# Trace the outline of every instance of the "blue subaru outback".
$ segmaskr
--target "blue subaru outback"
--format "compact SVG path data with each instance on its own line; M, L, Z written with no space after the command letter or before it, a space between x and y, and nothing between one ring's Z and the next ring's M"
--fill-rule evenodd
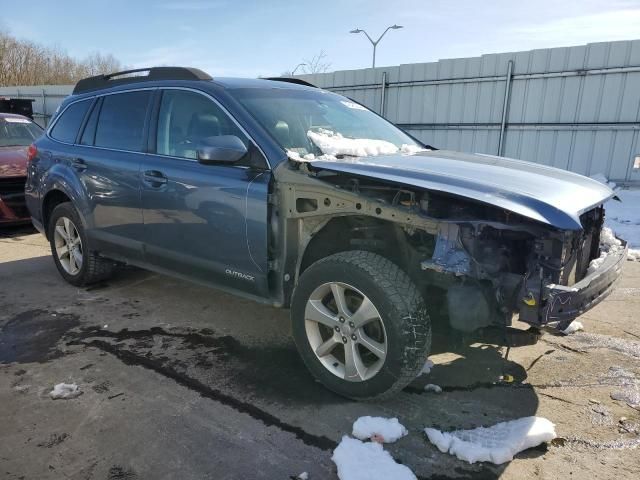
M213 286L272 305L290 308L294 341L309 371L331 390L352 398L388 397L418 376L431 347L430 308L445 312L448 328L466 333L494 328L534 341L540 328L565 329L573 319L609 295L619 277L626 254L626 244L603 230L604 202L615 195L608 187L577 174L511 159L438 150L423 144L357 102L295 79L214 79L198 69L161 67L82 79L61 106L45 134L29 147L25 198L35 226L48 237L56 267L67 282L80 287L107 278L120 264L130 264ZM534 327L527 332L509 328L515 316Z

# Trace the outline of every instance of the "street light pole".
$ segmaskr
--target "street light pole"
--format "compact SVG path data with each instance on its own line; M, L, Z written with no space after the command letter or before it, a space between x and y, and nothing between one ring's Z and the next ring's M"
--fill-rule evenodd
M373 55L372 68L375 68L376 54L376 49L378 44L387 32L388 30L393 29L400 29L404 27L399 25L395 24L394 25L387 27L384 31L378 38L378 39L374 41L365 30L357 28L349 32L354 34L363 33L371 43L373 47Z

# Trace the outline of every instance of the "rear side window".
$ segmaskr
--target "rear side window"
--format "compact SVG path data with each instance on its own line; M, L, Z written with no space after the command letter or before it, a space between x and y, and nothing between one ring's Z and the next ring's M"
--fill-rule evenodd
M91 103L90 99L85 100L74 103L64 110L56 122L50 134L53 139L68 143L74 143L78 133L78 131L86 113Z
M100 107L102 99L98 99L95 104L86 123L85 127L80 140L80 144L85 145L93 145L94 143L98 117L100 111Z
M142 151L143 145L145 119L149 102L151 91L137 91L104 96L95 133L95 146L132 151Z

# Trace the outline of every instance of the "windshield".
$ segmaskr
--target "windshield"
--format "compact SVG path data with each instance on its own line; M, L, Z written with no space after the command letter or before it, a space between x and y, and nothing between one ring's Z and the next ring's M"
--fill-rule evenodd
M393 125L364 107L339 95L320 90L315 91L288 89L250 89L236 89L229 91L257 120L292 157L308 160L314 160L319 156L330 157L352 156L357 157L403 152L409 154L424 148L409 136Z
M42 129L34 123L26 118L18 117L5 117L0 119L0 147L13 146L28 146L41 135Z

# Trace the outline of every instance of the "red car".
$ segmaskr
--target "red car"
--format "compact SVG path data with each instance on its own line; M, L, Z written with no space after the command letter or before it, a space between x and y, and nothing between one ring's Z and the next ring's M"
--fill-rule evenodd
M0 226L24 223L30 222L30 216L25 206L24 193L27 163L27 152L29 145L43 133L42 128L26 117L14 114L0 113Z

